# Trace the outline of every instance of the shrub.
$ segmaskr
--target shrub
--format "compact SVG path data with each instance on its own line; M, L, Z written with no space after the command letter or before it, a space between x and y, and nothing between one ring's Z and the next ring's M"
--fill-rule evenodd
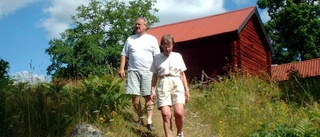
M91 123L108 122L116 115L117 110L121 107L126 106L127 100L123 93L123 84L122 80L118 79L111 75L106 75L102 76L93 76L81 81L77 81L76 84L71 82L65 85L57 84L48 84L44 83L33 85L26 83L18 83L2 90L1 101L3 109L1 109L1 123L0 128L2 129L0 136L65 136L69 129L79 123Z

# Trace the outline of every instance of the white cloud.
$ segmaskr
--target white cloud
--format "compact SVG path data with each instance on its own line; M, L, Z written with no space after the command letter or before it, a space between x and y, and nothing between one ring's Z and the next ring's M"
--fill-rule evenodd
M81 5L81 4L86 5L89 3L89 0L52 0L51 6L46 8L45 8L44 12L48 14L49 16L49 18L42 20L40 24L48 33L48 35L49 39L56 38L60 38L60 33L61 33L68 28L70 28L70 25L72 22L71 16L76 14L76 8Z
M11 76L14 81L15 79L15 83L20 82L28 82L32 84L47 82L50 82L51 80L48 76L42 75L38 75L31 72L25 71L21 71L23 72L18 72L11 75L13 76Z
M69 22L70 23L72 22L70 21L63 21L53 17L51 18L49 18L43 21L42 20L41 26L45 28L45 30L50 34L48 34L49 39L54 38L60 38L60 33L65 31L66 29L70 28Z
M185 1L177 0L169 0L165 1L156 1L158 2L154 6L160 10L155 15L159 17L160 21L159 23L155 24L155 26L157 26L165 24L173 23L181 21L193 19L216 14L224 12L226 12L226 10L223 6L224 4L224 0L183 0Z
M34 3L38 1L39 0L0 0L0 19L5 16L15 12L17 10L26 6L26 5Z

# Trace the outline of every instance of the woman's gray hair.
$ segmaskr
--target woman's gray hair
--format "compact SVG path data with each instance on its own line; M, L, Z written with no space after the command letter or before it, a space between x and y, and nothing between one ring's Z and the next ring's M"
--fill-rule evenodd
M175 43L173 36L170 34L166 34L162 36L160 43L161 45L171 43L173 46Z

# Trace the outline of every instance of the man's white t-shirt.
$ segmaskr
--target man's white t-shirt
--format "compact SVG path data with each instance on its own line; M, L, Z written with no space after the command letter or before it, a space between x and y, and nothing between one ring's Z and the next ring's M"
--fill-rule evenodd
M150 71L158 75L159 76L171 75L172 76L180 76L180 72L182 72L186 70L187 69L183 59L180 53L174 52L170 52L172 53L168 56L165 55L161 53L154 56L154 60L152 65Z
M149 71L153 61L153 56L160 53L160 51L157 39L153 36L149 34L144 34L140 36L136 34L131 36L127 39L122 51L121 55L125 56L129 59L128 64L128 70L147 70Z

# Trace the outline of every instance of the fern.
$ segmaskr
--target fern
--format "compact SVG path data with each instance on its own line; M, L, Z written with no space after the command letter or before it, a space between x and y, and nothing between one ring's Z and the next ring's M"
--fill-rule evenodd
M297 124L295 128L293 128L293 132L296 136L301 137L305 137L312 136L309 134L312 134L313 129L311 123L306 119L301 120L298 124Z
M318 134L319 136L319 131L316 130L318 129L314 129L311 123L307 119L303 119L297 124L293 127L289 127L288 125L282 125L276 124L276 126L274 129L270 130L269 131L267 126L266 126L259 130L251 134L250 137L267 137L265 136L272 137L317 137Z

